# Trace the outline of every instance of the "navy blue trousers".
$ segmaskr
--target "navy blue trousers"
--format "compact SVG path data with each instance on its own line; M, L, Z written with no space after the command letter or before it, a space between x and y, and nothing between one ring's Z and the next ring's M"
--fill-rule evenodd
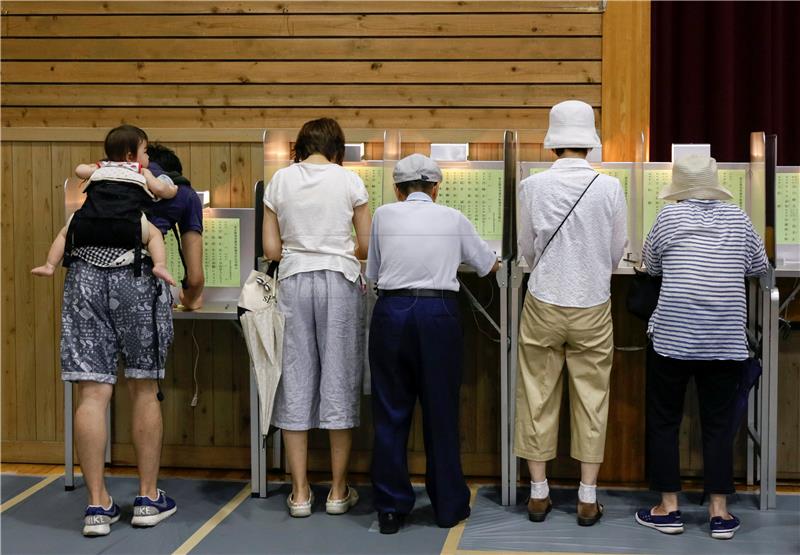
M439 526L449 527L468 517L470 493L463 476L460 459L459 424L459 394L462 378L463 335L457 301L453 299L398 297L380 297L375 305L370 328L369 355L371 372L374 434L372 477L376 511L409 514L414 506L415 497L409 478L407 459L407 443L416 400L420 400L423 417L424 442L426 454L426 487Z

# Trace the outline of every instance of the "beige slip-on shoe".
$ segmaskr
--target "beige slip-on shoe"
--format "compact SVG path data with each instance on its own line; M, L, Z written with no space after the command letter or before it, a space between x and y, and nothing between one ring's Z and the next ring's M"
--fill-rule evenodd
M343 499L333 500L331 498L332 489L329 493L326 502L326 511L328 514L335 515L343 514L347 512L358 503L359 499L358 493L355 489L348 485L347 488L347 494Z
M298 518L307 517L311 515L312 510L312 506L314 502L314 496L313 491L309 487L309 498L305 501L296 503L293 499L293 494L290 493L287 497L286 503L289 510L290 516Z

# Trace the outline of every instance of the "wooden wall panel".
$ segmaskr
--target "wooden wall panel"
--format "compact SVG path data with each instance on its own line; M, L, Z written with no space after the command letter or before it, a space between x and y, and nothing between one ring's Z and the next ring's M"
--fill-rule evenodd
M601 89L599 84L548 85L510 84L503 86L479 84L460 84L456 87L445 84L407 85L359 85L359 96L352 95L352 85L331 84L298 94L298 86L290 84L239 85L151 84L132 84L127 86L94 84L10 84L6 81L0 88L4 106L25 107L63 105L76 106L150 107L155 108L167 105L174 107L247 107L267 102L274 107L338 107L383 108L404 105L417 108L457 107L516 107L547 108L565 99L581 99L596 107L600 107Z
M455 37L439 40L435 37L415 38L394 37L340 38L292 37L270 38L195 38L190 41L176 38L136 38L94 37L89 39L80 37L59 40L36 38L3 38L3 60L81 60L85 59L108 60L158 60L168 51L170 60L359 60L367 58L382 60L443 60L487 59L534 60L541 59L596 60L601 58L601 39L597 37L529 37L524 41L509 37L481 37L479 49L475 49L475 38Z
M149 15L119 15L112 18L102 15L52 15L6 16L1 22L3 37L73 37L85 35L85 29L90 29L93 37L203 37L318 36L337 37L445 36L597 36L601 34L601 15L597 13L573 14L544 13L538 14L348 14L327 13L321 14L287 15L236 14L164 15L156 18Z
M547 108L562 99L579 98L599 108L601 96L602 15L599 2L498 2L448 1L368 2L347 0L334 2L182 2L177 4L149 2L4 2L2 30L2 125L8 127L107 127L126 122L149 128L299 127L304 121L324 115L336 117L347 127L541 128L547 125Z
M520 0L516 1L496 0L489 2L482 0L382 0L378 2L365 2L361 0L340 0L336 2L321 0L291 0L276 2L270 0L214 1L183 0L175 3L167 3L160 0L117 0L111 3L105 0L85 1L35 1L24 0L3 2L2 15L81 14L85 15L108 14L114 15L125 14L273 14L332 13L336 14L349 13L363 14L370 13L550 13L584 12L597 13L601 4L596 0Z

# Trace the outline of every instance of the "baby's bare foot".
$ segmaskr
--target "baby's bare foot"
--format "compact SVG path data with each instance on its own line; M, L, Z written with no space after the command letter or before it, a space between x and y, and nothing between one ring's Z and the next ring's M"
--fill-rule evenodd
M157 277L166 281L169 285L173 286L177 285L175 281L168 270L165 265L161 264L154 265L152 273Z
M45 277L53 276L55 271L55 265L48 263L43 265L32 269L31 272L33 275Z

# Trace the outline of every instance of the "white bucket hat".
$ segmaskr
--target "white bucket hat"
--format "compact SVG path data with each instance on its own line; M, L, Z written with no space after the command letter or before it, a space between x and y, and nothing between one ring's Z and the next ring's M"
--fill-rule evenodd
M716 160L710 157L699 155L691 155L674 162L672 170L672 180L670 184L662 189L659 195L660 199L677 201L689 199L710 200L727 200L734 197L730 192L719 184Z
M549 149L572 148L596 148L601 146L601 142L595 128L594 112L589 104L576 100L568 100L555 105L551 108L549 116L549 128L544 140L544 148Z

